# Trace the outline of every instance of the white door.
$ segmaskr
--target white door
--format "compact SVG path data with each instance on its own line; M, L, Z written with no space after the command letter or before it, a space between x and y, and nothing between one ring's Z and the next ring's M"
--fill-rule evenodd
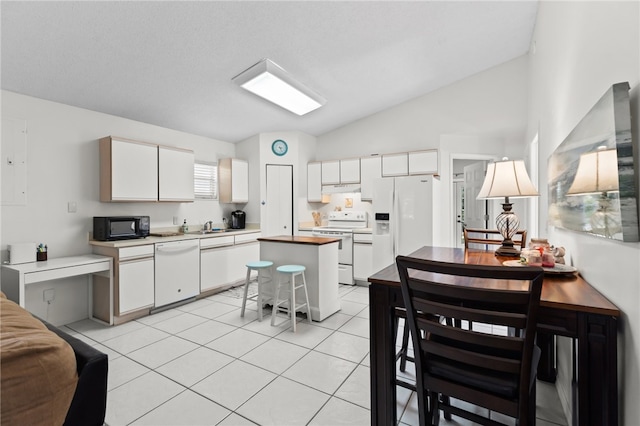
M489 219L488 204L487 200L476 200L477 196L483 184L486 171L487 161L480 161L464 167L464 208L465 212L464 223L464 227L485 229L491 228L488 221Z
M290 165L266 165L266 199L265 206L266 220L264 236L293 235L293 167Z
M454 202L455 207L454 211L455 217L455 234L454 247L461 248L464 246L463 235L463 229L465 217L464 200L464 181L454 181L453 184L454 191L453 191L455 199Z
M431 176L396 178L396 187L395 196L397 205L395 242L396 248L396 255L407 255L426 245L431 245L433 240L433 209L438 207L433 205L433 189Z

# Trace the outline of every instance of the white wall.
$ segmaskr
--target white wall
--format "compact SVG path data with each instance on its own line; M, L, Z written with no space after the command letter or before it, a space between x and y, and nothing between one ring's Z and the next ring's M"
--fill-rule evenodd
M523 158L525 148L528 57L525 55L440 89L352 123L318 137L316 160L325 160L437 148L439 152L442 203L434 210L434 220L443 225L434 240L434 244L449 246L453 245L455 217L452 206L452 184L450 168L451 158L461 154L479 155L483 158L489 157L500 158L506 155L512 158ZM520 217L526 222L526 208L515 207Z
M531 51L530 79L529 88L530 97L527 140L532 140L538 131L540 152L539 173L541 185L545 187L548 157L611 85L623 81L628 81L631 87L632 127L637 151L640 132L640 2L540 2ZM640 244L610 241L579 233L547 228L548 195L543 190L540 202L540 233L547 232L550 242L567 248L571 260L586 280L622 310L619 331L619 343L620 425L636 425L640 416L640 284ZM563 403L570 401L569 393L570 363L568 342L564 339L560 344L558 385ZM636 163L636 174L640 165Z
M150 215L152 228L173 226L173 215L192 224L201 224L208 219L220 223L223 215L234 209L232 205L224 206L215 201L198 201L191 203L99 203L99 171L98 138L112 135L167 145L194 149L196 160L211 161L235 155L235 146L230 143L193 135L126 119L9 92L2 91L2 116L27 120L27 204L19 206L2 205L1 247L3 260L7 259L7 244L23 242L47 243L50 257L59 257L92 252L88 242L88 234L92 229L92 217L103 215ZM56 323L66 323L76 319L83 306L86 318L86 296L79 287L57 283L56 300L48 309L42 300L42 288L33 288L29 303L38 314ZM66 213L69 200L77 203L77 213Z

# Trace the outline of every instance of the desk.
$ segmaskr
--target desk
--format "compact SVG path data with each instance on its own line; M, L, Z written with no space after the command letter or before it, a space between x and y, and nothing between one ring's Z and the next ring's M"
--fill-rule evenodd
M2 290L9 299L14 301L26 310L25 301L25 291L27 285L34 283L82 275L89 275L90 280L93 274L101 273L108 275L110 290L110 312L113 313L113 274L112 257L90 254L77 256L50 259L46 261L34 262L22 264L2 266ZM93 319L93 285L89 282L89 317ZM111 313L108 324L113 324L113 317Z
M538 370L540 379L554 380L554 374L551 335L567 336L576 339L577 373L573 411L573 423L577 425L618 425L617 352L617 319L620 315L620 310L579 276L563 276L555 275L544 277L539 313L538 344L542 344L544 355ZM396 367L394 325L394 307L403 307L399 276L395 263L370 276L370 319L371 413L372 425L396 425ZM426 246L411 254L412 257L440 261L472 264L499 265L508 258L496 257L494 253L480 250L431 247Z

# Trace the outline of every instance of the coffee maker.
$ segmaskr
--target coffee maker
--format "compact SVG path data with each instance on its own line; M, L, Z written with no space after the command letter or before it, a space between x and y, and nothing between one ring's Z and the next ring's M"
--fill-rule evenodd
M245 220L246 216L245 212L240 210L236 210L231 213L231 218L230 225L231 229L244 229L245 227Z

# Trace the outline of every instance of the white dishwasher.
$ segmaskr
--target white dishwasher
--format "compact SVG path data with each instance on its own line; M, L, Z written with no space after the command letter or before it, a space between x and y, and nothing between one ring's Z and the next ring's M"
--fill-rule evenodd
M155 308L194 297L199 294L200 254L199 239L185 240L155 244Z

